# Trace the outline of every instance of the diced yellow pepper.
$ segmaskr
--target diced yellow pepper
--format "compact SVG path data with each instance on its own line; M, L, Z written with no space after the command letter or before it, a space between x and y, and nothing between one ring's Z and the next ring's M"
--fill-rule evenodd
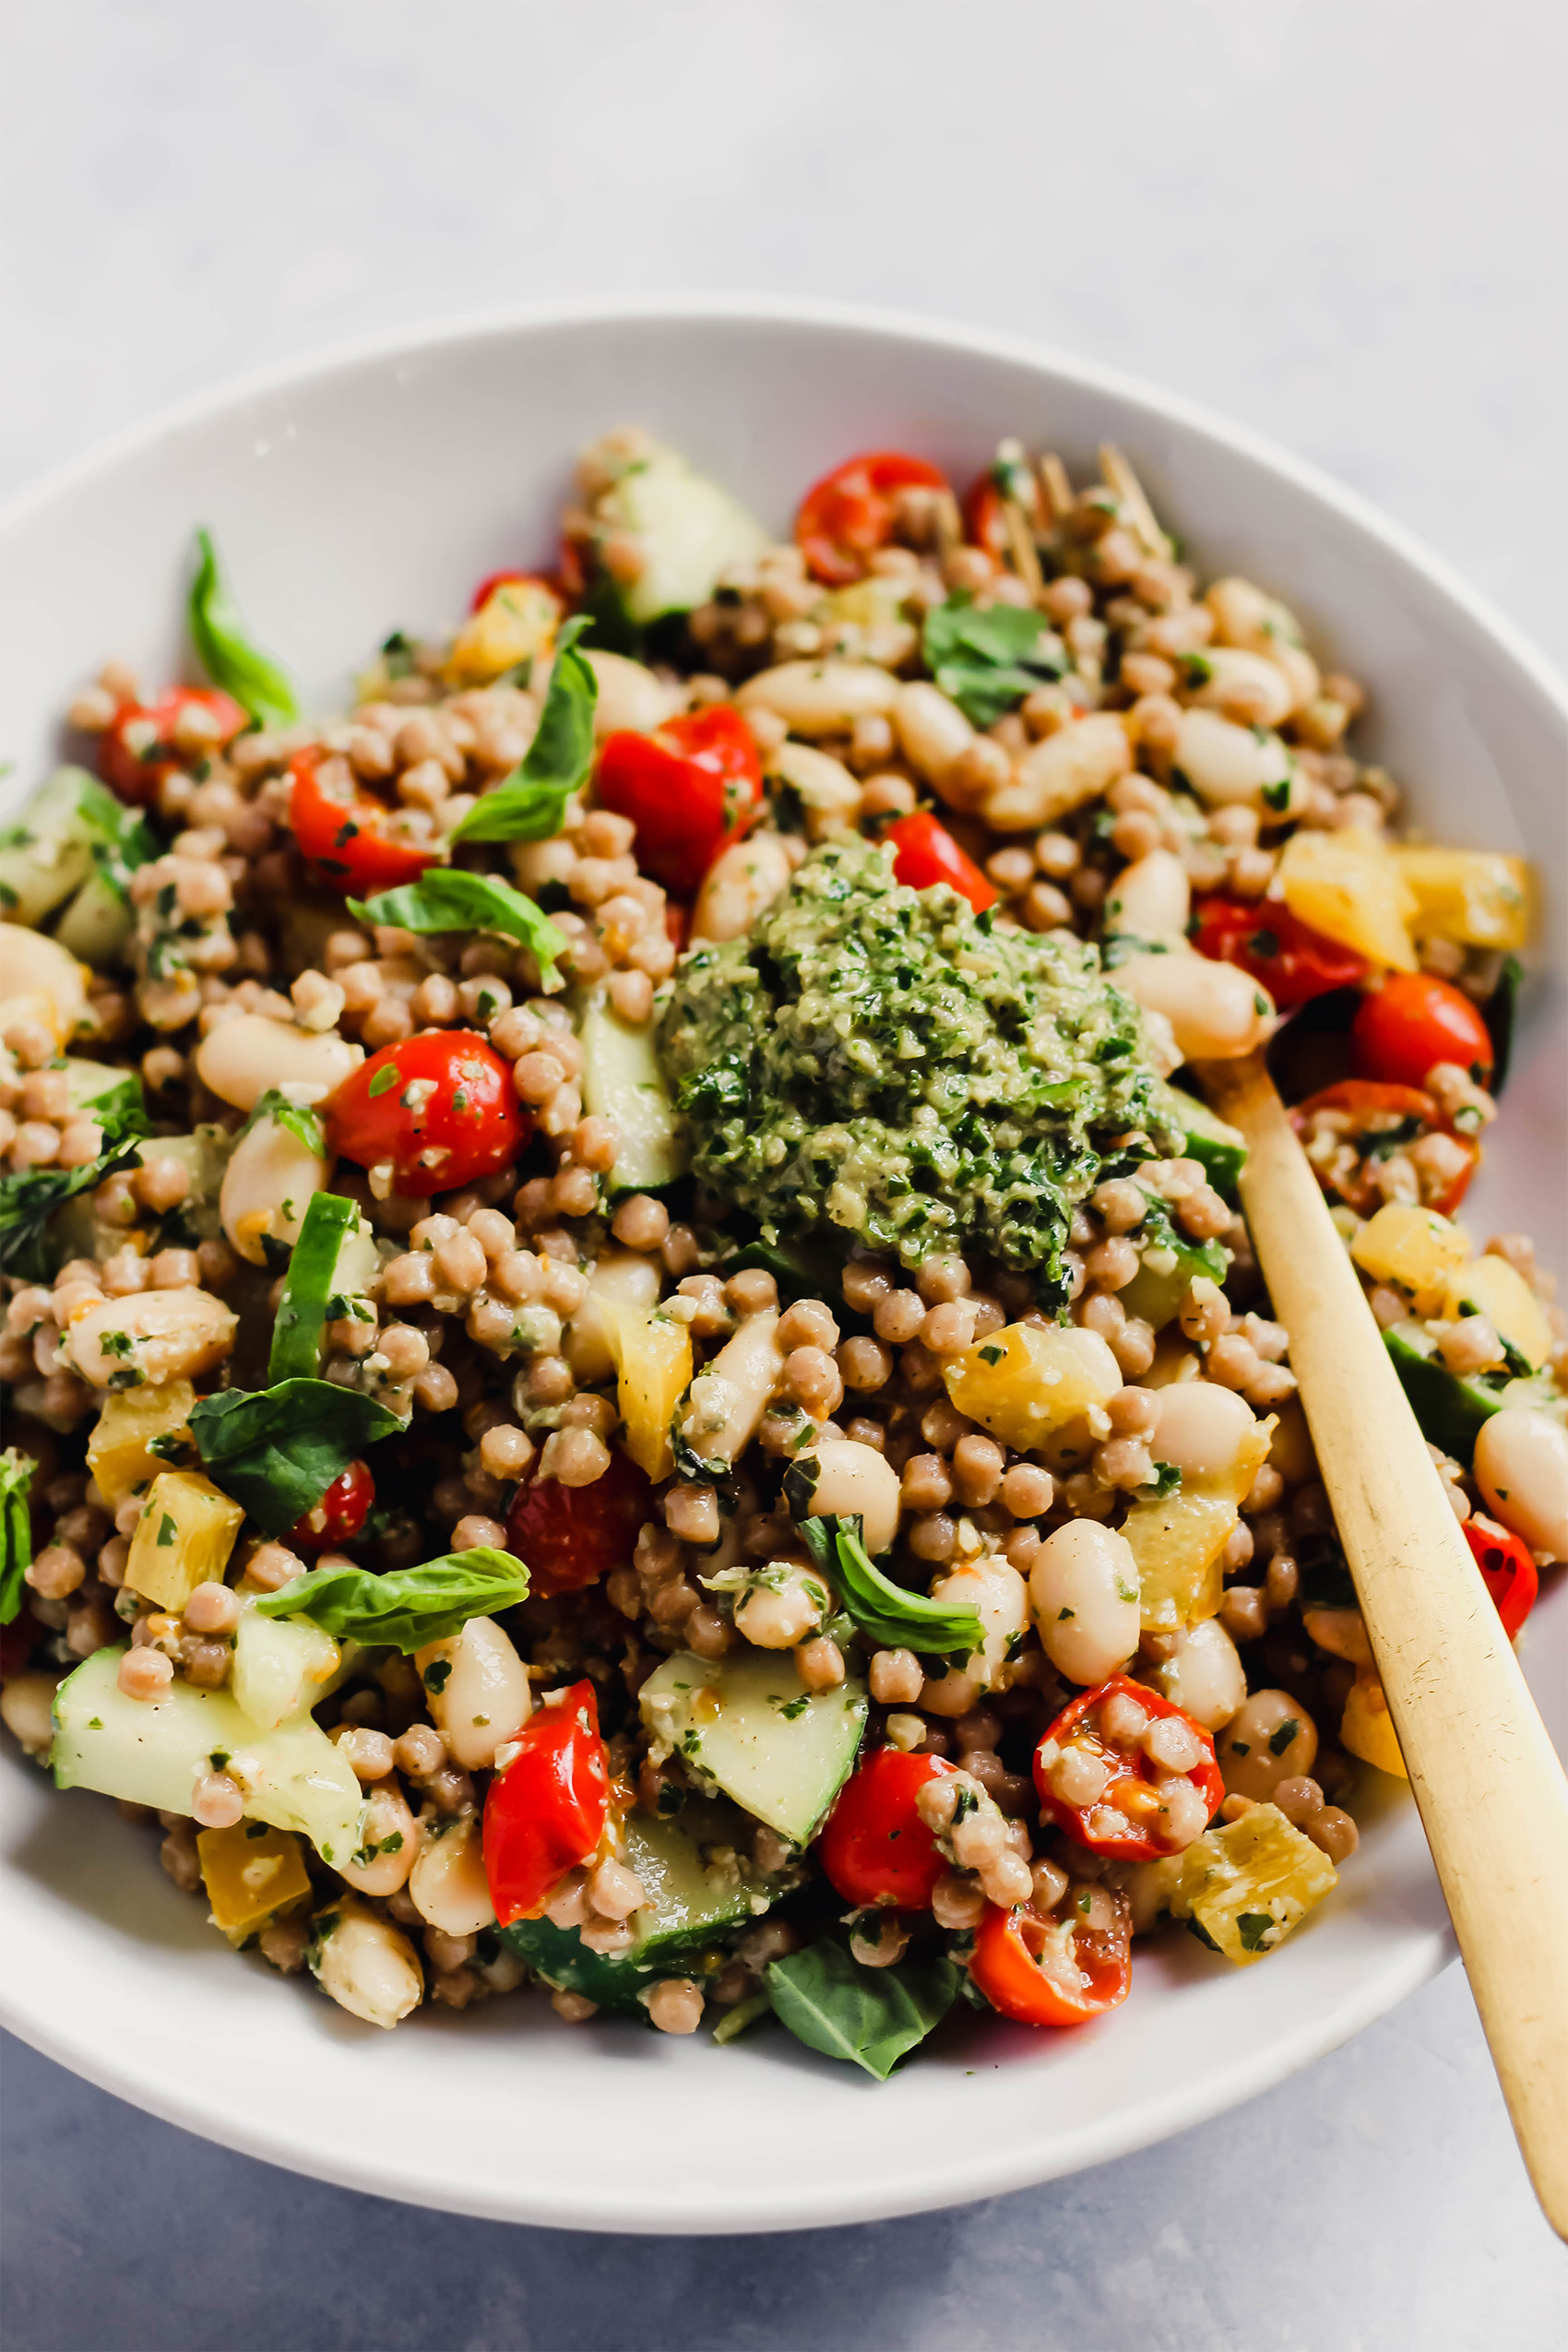
M1254 1424L1228 1470L1183 1479L1182 1487L1166 1497L1133 1503L1121 1529L1137 1559L1140 1572L1141 1622L1146 1631L1180 1632L1218 1613L1223 1596L1222 1552L1238 1522L1239 1509L1267 1456L1277 1421L1272 1416Z
M1182 1877L1170 1900L1173 1917L1194 1918L1210 1942L1234 1964L1246 1966L1277 1947L1337 1882L1337 1875L1325 1855L1273 1804L1259 1804L1233 1821L1213 1826L1183 1851Z
M657 1480L670 1475L673 1466L670 1430L676 1405L693 1380L694 1361L689 1328L659 1313L645 1314L602 1297L598 1303L618 1371L618 1404L625 1432L625 1451L648 1477Z
M1407 926L1416 900L1389 846L1370 831L1352 827L1336 831L1299 829L1288 839L1277 875L1289 910L1315 930L1365 956L1374 965L1412 972L1418 960Z
M1418 936L1444 938L1456 943L1495 950L1517 949L1526 944L1532 925L1534 878L1525 859L1499 851L1403 846L1396 853L1400 870L1417 902L1409 923Z
M126 1585L172 1614L179 1614L197 1585L209 1580L221 1580L245 1513L200 1473L165 1471L153 1479L133 1539L125 1574Z
M1075 1325L1042 1327L1018 1324L998 1330L943 1362L944 1376L950 1397L959 1410L1021 1452L1039 1446L1051 1431L1105 1405L1123 1384L1121 1372L1108 1345L1096 1334Z
M242 1940L279 1911L310 1895L311 1883L295 1835L244 1819L230 1827L199 1831L196 1839L198 1858L214 1924L233 1941Z
M445 665L446 683L456 687L487 686L515 665L547 653L552 645L561 612L560 603L543 581L520 578L502 582L457 632Z
M1503 1257L1487 1254L1463 1266L1448 1279L1443 1304L1443 1317L1455 1319L1473 1310L1486 1315L1499 1334L1526 1358L1533 1371L1539 1368L1552 1349L1553 1336L1543 1305L1514 1266Z
M1340 1729L1341 1745L1349 1752L1384 1772L1401 1778L1408 1778L1380 1681L1371 1669L1360 1669L1346 1701Z
M1450 1276L1469 1258L1470 1242L1465 1231L1434 1210L1408 1203L1387 1203L1356 1231L1349 1251L1354 1263L1373 1279L1410 1292L1417 1314L1435 1313L1443 1301Z
M189 1439L188 1420L196 1393L190 1381L177 1380L158 1386L111 1392L88 1443L87 1460L92 1477L112 1504L151 1481L170 1466L148 1450L154 1438Z

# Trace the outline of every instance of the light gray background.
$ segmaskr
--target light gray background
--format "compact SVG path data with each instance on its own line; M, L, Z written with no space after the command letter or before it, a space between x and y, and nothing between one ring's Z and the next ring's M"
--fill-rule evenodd
M1564 659L1565 13L1550 0L11 0L5 16L6 491L179 397L351 335L553 293L719 286L866 298L1030 332L1182 387L1313 457L1428 537L1560 659ZM6 2046L7 2352L274 2352L272 2348L571 2352L634 2340L647 2352L956 2348L984 2338L1050 2352L1467 2352L1503 2333L1516 2352L1562 2341L1568 2274L1525 2184L1463 1978L1455 1970L1350 2046L1232 2117L1080 2179L951 2214L797 2239L655 2243L528 2231L422 2214L305 2182L208 2147ZM180 2062L178 2017L128 2021Z

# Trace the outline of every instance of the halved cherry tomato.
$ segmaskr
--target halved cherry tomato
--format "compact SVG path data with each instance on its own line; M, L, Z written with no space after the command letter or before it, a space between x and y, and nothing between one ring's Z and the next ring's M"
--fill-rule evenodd
M1538 1596L1538 1574L1533 1556L1520 1537L1484 1515L1475 1514L1465 1523L1464 1531L1510 1642L1515 1638Z
M1155 1691L1120 1675L1079 1694L1048 1728L1035 1759L1034 1775L1044 1815L1087 1849L1120 1859L1143 1862L1179 1849L1158 1835L1157 1780L1182 1777L1200 1793L1211 1820L1226 1795L1212 1737L1193 1717ZM1173 1773L1155 1764L1141 1747L1127 1750L1106 1737L1099 1717L1103 1703L1119 1695L1134 1703L1151 1718L1180 1721L1200 1744L1200 1759L1184 1772ZM1101 1796L1086 1806L1057 1797L1040 1754L1051 1745L1061 1750L1073 1745L1107 1768L1109 1776Z
M1004 499L992 472L988 469L973 485L963 505L967 540L987 552L998 563L1006 563L1012 549L1004 513Z
M307 1556L353 1541L363 1526L375 1499L375 1486L370 1467L362 1459L355 1459L331 1482L315 1507L297 1521L285 1540L292 1550Z
M1279 1008L1289 1009L1331 991L1359 983L1371 968L1362 957L1301 921L1281 903L1271 901L1244 902L1212 894L1199 901L1193 940L1200 954L1238 966L1266 987Z
M1361 1169L1368 1149L1383 1139L1414 1140L1413 1127L1453 1135L1453 1127L1433 1097L1418 1088L1374 1080L1347 1079L1319 1091L1290 1111L1290 1121L1298 1135L1305 1135L1316 1111L1336 1110L1351 1121L1345 1138L1358 1149L1357 1168L1344 1178L1330 1173L1321 1162L1315 1163L1321 1183L1361 1214L1369 1214L1382 1197ZM1467 1152L1464 1165L1429 1205L1443 1215L1452 1215L1462 1201L1479 1159L1479 1149L1472 1138L1456 1136Z
M891 540L897 520L897 492L907 487L947 488L945 476L929 462L899 452L873 452L849 458L810 488L795 517L794 535L814 576L830 586L849 585L864 576L869 556Z
M909 1753L886 1746L867 1757L842 1788L821 1835L819 1850L825 1872L836 1891L850 1905L929 1909L933 1889L949 1864L916 1809L919 1792L930 1780L953 1776L956 1768L937 1756Z
M535 1594L552 1595L585 1587L631 1561L641 1526L654 1515L652 1485L646 1475L627 1455L616 1449L603 1476L586 1487L569 1487L556 1479L535 1478L517 1489L507 1517L507 1548L527 1563Z
M710 864L757 808L762 797L761 765L755 742L740 711L730 703L675 717L649 734L620 730L606 738L600 755L596 785L601 804L636 823L638 863L670 889L688 897L694 896Z
M1130 1984L1130 1917L1123 1898L1113 1896L1114 1924L1094 1929L1077 1907L1085 1897L1069 1894L1064 1914L1040 1914L1031 1904L1008 1910L988 1904L969 1965L973 1980L996 2010L1016 2022L1036 2026L1064 2027L1083 2024L1111 2010L1125 1999Z
M324 1107L333 1151L368 1169L389 1162L397 1192L426 1198L496 1173L515 1163L532 1134L533 1120L518 1103L511 1066L474 1031L430 1029L382 1049L349 1075Z
M368 798L335 799L323 789L319 777L321 752L314 747L301 751L291 762L290 823L302 852L332 888L367 896L412 881L439 858L439 851L387 831L395 813L382 803Z
M1392 973L1363 996L1350 1031L1356 1069L1363 1078L1422 1087L1434 1065L1454 1063L1484 1087L1493 1072L1494 1049L1480 1009L1459 990L1432 973Z
M99 741L99 771L119 798L136 806L154 803L162 781L171 774L189 766L203 754L181 751L174 741L174 730L183 712L199 710L217 722L219 732L206 749L222 749L250 724L246 712L231 697L218 689L169 688L151 704L123 703Z
M537 1918L559 1880L596 1853L605 1832L611 1784L607 1751L600 1733L595 1687L585 1678L531 1716L517 1736L517 1752L490 1784L483 1816L482 1850L490 1893L498 1923L504 1927L524 1917Z
M888 827L884 837L895 846L895 878L901 884L920 891L944 883L968 899L978 915L997 903L999 894L938 819L927 810L906 815Z

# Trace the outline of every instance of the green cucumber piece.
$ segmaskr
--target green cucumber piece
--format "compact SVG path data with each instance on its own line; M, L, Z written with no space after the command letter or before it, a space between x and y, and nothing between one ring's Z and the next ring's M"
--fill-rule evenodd
M628 467L595 504L594 522L609 529L632 531L643 543L644 567L635 583L616 592L627 620L641 627L671 612L685 612L708 600L721 574L734 564L754 560L770 545L770 536L749 512L719 485L695 470L677 451L658 447Z
M6 919L35 929L93 873L93 847L124 812L101 782L82 768L68 766L57 770L33 794L18 820L0 832L0 908Z
M1229 1254L1217 1241L1194 1241L1175 1228L1163 1201L1151 1199L1149 1214L1134 1236L1147 1251L1133 1280L1118 1294L1127 1314L1144 1319L1158 1332L1175 1316L1192 1282L1202 1276L1222 1284L1229 1264Z
M264 1732L245 1715L229 1691L203 1689L177 1678L162 1699L132 1699L119 1689L116 1676L125 1649L119 1645L94 1653L59 1685L54 1699L55 1735L50 1757L58 1788L82 1787L155 1809L190 1816L196 1780L216 1769L233 1768L245 1790L245 1816L307 1835L327 1863L346 1859L359 1845L364 1801L347 1759L307 1714Z
M269 1384L291 1378L315 1378L319 1374L325 1326L334 1303L340 1301L348 1313L350 1299L364 1289L364 1280L350 1278L362 1270L361 1215L353 1201L320 1191L311 1196L289 1263L272 1338L268 1368ZM369 1272L374 1273L376 1258L371 1242Z
M613 1191L656 1192L673 1182L686 1168L686 1153L681 1123L658 1061L652 1025L634 1026L622 1019L598 990L580 1001L578 1036L583 1054L581 1090L585 1111L614 1121L619 1137L617 1158L609 1181Z
M1233 1208L1239 1204L1238 1180L1247 1158L1247 1145L1241 1133L1217 1116L1207 1106L1180 1088L1170 1085L1167 1090L1174 1102L1186 1136L1186 1155L1199 1161L1205 1168L1208 1182Z
M658 1752L676 1752L695 1776L715 1786L798 1848L805 1846L819 1827L855 1760L867 1717L865 1687L853 1677L828 1693L807 1693L801 1685L790 1653L748 1651L709 1662L682 1651L666 1659L643 1686L638 1704Z
M55 928L54 936L69 952L98 970L113 965L132 935L135 919L129 902L107 870L94 871L71 900Z
M1476 1439L1484 1421L1503 1407L1505 1383L1479 1375L1455 1375L1443 1363L1430 1332L1413 1320L1385 1329L1384 1340L1424 1436L1467 1467L1472 1460Z

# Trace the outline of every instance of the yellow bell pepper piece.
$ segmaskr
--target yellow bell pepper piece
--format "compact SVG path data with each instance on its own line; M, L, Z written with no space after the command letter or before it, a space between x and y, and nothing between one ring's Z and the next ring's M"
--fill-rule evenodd
M1210 1942L1234 1964L1247 1966L1278 1946L1337 1883L1337 1874L1326 1856L1274 1805L1260 1803L1234 1821L1213 1826L1183 1851L1180 1879L1170 1898L1173 1917L1194 1918Z
M1517 949L1526 944L1531 926L1534 893L1533 875L1525 859L1497 851L1405 846L1395 851L1400 871L1416 901L1410 927L1419 937L1442 937L1458 944L1496 950Z
M214 1924L233 1941L242 1940L277 1913L309 1895L312 1884L294 1835L244 1819L231 1827L197 1832L197 1854Z
M1502 1337L1517 1348L1536 1371L1546 1360L1553 1345L1552 1331L1542 1304L1514 1266L1503 1257L1487 1254L1463 1266L1448 1279L1443 1304L1443 1315L1453 1320L1473 1311L1485 1314Z
M1121 1528L1139 1564L1141 1620L1144 1630L1166 1633L1182 1631L1218 1613L1223 1598L1222 1552L1238 1522L1239 1509L1268 1455L1277 1417L1271 1416L1249 1431L1229 1470L1184 1479L1182 1487L1165 1497L1134 1502Z
M1413 972L1418 961L1407 924L1417 902L1390 848L1375 834L1354 827L1332 832L1301 828L1289 838L1279 862L1277 879L1289 911L1315 930L1360 954L1378 966Z
M1408 1778L1380 1681L1372 1669L1360 1669L1345 1704L1340 1730L1340 1742L1349 1753L1396 1777Z
M170 1466L149 1451L154 1438L189 1439L188 1420L196 1394L190 1381L177 1380L158 1386L111 1392L88 1443L87 1458L90 1474L112 1504L149 1483Z
M674 1409L693 1379L694 1357L688 1327L657 1313L647 1315L601 1297L599 1306L618 1371L618 1404L625 1432L625 1451L648 1477L657 1480L669 1476L674 1467L670 1432Z
M943 1372L949 1396L956 1408L1021 1452L1039 1446L1050 1432L1103 1407L1123 1384L1121 1372L1108 1345L1096 1334L1078 1326L1040 1327L1019 1324L995 1332L944 1361Z
M127 1586L172 1614L179 1615L196 1586L208 1580L221 1580L245 1513L200 1473L165 1471L153 1479L133 1539L125 1574Z
M1387 1203L1356 1231L1349 1249L1353 1262L1374 1280L1409 1291L1418 1315L1437 1313L1451 1276L1468 1260L1470 1246L1466 1231L1434 1210L1407 1203Z
M480 687L490 684L515 665L550 652L562 610L552 592L540 581L521 578L501 583L457 632L445 664L445 681L454 687Z

